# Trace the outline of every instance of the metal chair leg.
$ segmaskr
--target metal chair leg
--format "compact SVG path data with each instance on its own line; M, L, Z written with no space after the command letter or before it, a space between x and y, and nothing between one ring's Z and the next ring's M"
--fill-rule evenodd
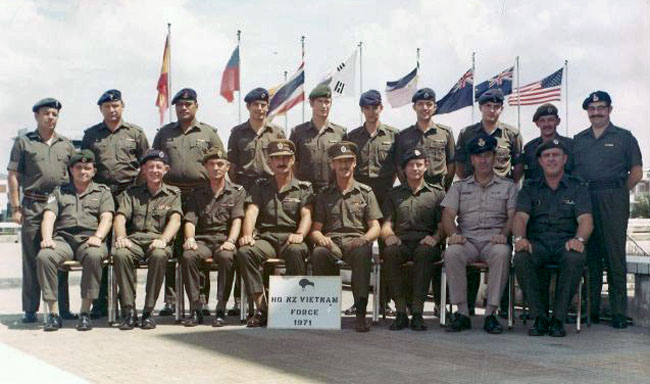
M248 310L248 300L244 283L244 280L242 276L240 276L240 320L242 324L246 321L246 317Z
M446 326L446 311L447 313L446 304L447 294L446 290L447 286L446 279L446 272L444 264L441 267L441 277L440 298L441 302L440 303L440 326Z
M587 326L590 327L591 325L591 307L590 280L591 278L588 267L585 272L586 295L586 302L587 322Z
M508 329L511 330L514 324L514 288L515 290L514 283L514 270L511 265L509 272L509 278L508 301Z
M114 285L113 267L110 261L107 269L108 277L107 275L108 285L108 309L107 307L108 315L108 324L111 325L115 323L116 317L115 311L116 309L114 301L115 299L115 294L116 288Z
M184 308L184 295L185 293L180 264L180 262L176 262L175 267L176 290L175 305L175 320L178 324L180 322L185 313Z
M378 324L379 320L379 316L380 294L381 290L380 289L380 280L381 266L379 263L375 262L373 266L374 271L374 278L373 301L373 307L372 320L373 324Z
M580 279L579 285L578 288L578 301L577 310L576 329L576 333L580 333L581 329L581 325L582 305L582 293L583 279Z

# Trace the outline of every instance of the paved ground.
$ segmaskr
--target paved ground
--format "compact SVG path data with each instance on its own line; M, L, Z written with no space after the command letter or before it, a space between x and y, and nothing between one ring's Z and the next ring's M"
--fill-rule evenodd
M422 333L408 331L392 332L387 329L390 320L383 321L368 334L358 334L352 330L352 319L344 319L342 331L286 331L259 329L254 330L235 325L219 329L203 326L188 329L174 324L170 318L159 318L159 327L152 331L133 330L125 332L109 328L104 321L96 321L94 331L81 333L74 329L75 321L66 321L64 329L53 333L42 332L41 325L24 325L20 323L20 257L16 244L0 244L0 361L2 382L133 382L137 383L198 382L271 383L284 382L365 383L399 382L456 383L650 383L650 329L634 327L619 332L606 325L595 325L576 335L573 326L568 326L569 334L566 338L532 338L525 335L525 326L519 323L512 331L499 336L487 335L482 330L482 316L474 317L473 330L457 334L444 333L429 311L426 320L431 329ZM79 306L78 274L73 273L71 291L73 309ZM138 300L142 301L144 276L140 277ZM349 303L351 296L346 290L343 301Z

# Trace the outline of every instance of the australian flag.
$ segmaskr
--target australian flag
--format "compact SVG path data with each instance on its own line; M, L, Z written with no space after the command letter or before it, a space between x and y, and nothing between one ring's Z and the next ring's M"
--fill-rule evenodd
M437 101L437 105L436 114L443 114L452 112L463 108L472 105L473 74L473 69L469 69L460 79L450 91L441 99Z
M479 84L475 88L475 99L478 100L481 95L488 90L493 89L500 89L504 95L508 95L512 93L512 86L513 78L514 66L503 71L490 79Z

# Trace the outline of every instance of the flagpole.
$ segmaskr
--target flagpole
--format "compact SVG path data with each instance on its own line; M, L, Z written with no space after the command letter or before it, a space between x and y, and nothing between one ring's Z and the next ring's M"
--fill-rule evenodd
M168 85L167 83L168 91L167 102L169 109L169 121L171 124L172 120L172 111L171 104L168 97L172 95L172 91L171 84L172 86L171 77L172 70L171 55L171 23L167 23L168 31L168 38L169 60L168 67L169 65L168 77L167 75L168 81Z
M476 80L475 71L475 58L476 52L472 52L472 80L473 78L472 87L472 101L471 118L471 122L469 123L473 124L474 122L475 106L475 84Z
M569 106L568 102L569 98L568 91L568 60L565 60L564 64L565 86L565 135L568 136L569 132L568 128L569 122Z
M304 71L305 51L305 35L301 36L301 53L302 57L303 71ZM303 95L302 106L302 121L304 124L305 120L305 98ZM304 89L304 85L303 83L303 87ZM304 91L303 89L303 93L304 95Z
M517 77L516 85L517 87L517 119L518 129L521 136L521 130L520 109L520 71L519 56L516 57Z
M240 47L241 39L241 30L237 30L237 44L239 56L239 75L238 106L238 123L241 124L241 67L242 69L241 60L241 51Z
M360 85L359 94L361 95L363 92L363 82L362 61L362 46L363 42L361 40L358 44L359 50L359 76L360 80L359 81ZM363 115L360 109L359 115L360 121L360 125L363 125Z
M285 126L285 135L289 136L288 135L288 112L289 111L285 112L284 120ZM284 74L284 84L286 84L287 80L287 72L285 69Z

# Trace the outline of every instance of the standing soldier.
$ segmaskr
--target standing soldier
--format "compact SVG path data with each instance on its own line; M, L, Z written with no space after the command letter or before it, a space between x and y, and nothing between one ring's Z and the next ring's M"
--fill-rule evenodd
M574 136L575 174L587 181L591 197L594 226L594 231L587 246L587 264L590 272L591 296L591 319L597 323L600 319L600 307L602 286L603 260L608 267L607 275L613 328L627 328L626 312L627 302L625 246L629 213L629 192L642 178L642 158L638 142L631 132L611 124L610 117L612 109L609 93L602 91L597 91L590 94L584 101L582 107L586 110L591 123L590 127Z
M11 205L13 221L21 226L22 262L22 308L24 314L21 322L32 323L37 321L36 313L39 308L41 291L37 277L36 258L41 242L41 233L40 228L43 212L49 196L56 187L69 181L67 165L70 158L75 152L74 146L68 139L55 133L61 104L57 99L47 98L39 101L32 108L37 125L36 130L16 139L11 152L8 168L9 201ZM23 198L21 203L19 197L19 188L22 188Z
M327 150L332 144L340 142L346 134L346 128L331 122L328 119L332 103L332 91L327 85L319 85L312 90L309 96L309 102L312 109L312 117L310 121L294 127L289 138L296 146L296 179L311 182L315 192L317 193L329 185L332 180L332 172L328 160Z
M103 118L102 122L86 129L82 141L81 148L91 150L95 156L96 174L94 180L109 187L113 196L116 197L129 186L134 185L139 173L139 159L145 155L149 148L149 144L145 134L139 126L126 122L122 118L124 104L120 90L112 89L103 93L97 102ZM99 295L98 299L94 302L91 316L95 318L106 315L107 311L108 289L107 269L104 267ZM110 234L106 242L110 248L111 242Z
M196 113L198 109L197 94L192 88L183 88L172 99L178 121L163 126L156 135L153 142L153 149L163 151L168 157L171 168L165 177L165 183L177 187L181 190L183 208L185 207L191 190L208 185L208 175L203 163L203 158L209 149L215 147L224 151L224 147L215 128L196 119ZM165 280L165 307L158 313L163 316L169 316L175 312L175 279L174 266L170 264L167 268ZM178 236L175 252L180 256L183 241L182 236ZM203 289L209 290L209 285Z

